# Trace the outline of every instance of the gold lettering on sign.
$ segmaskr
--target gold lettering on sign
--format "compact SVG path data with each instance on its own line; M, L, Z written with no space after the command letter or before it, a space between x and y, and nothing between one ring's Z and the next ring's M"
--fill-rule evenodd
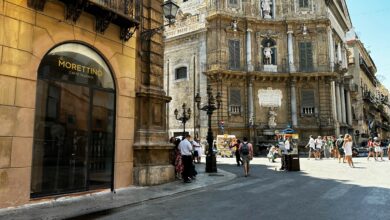
M101 69L93 68L85 66L67 61L61 60L59 58L58 63L58 67L66 68L66 69L74 71L81 72L92 75L97 75L95 76L101 77L103 76L103 72Z

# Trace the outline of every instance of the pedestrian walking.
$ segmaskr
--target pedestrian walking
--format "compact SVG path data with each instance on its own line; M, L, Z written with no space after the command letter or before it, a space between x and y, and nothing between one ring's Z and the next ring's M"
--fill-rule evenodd
M376 136L374 139L375 156L376 160L380 160L379 159L378 157L380 156L381 157L381 161L383 161L383 150L381 146L381 142Z
M199 163L197 164L201 163L201 156L202 150L201 150L202 148L199 140L197 139L196 138L193 142L194 151L193 155L193 159L194 163Z
M193 171L192 154L192 150L193 150L191 142L190 144L190 139L191 137L188 133L183 140L179 143L179 147L182 157L182 162L184 167L183 169L182 176L183 180L185 183L189 183L191 182L191 178L193 175Z
M351 168L354 168L354 165L352 159L352 147L353 143L352 140L352 136L348 134L346 134L344 138L343 148L344 150L346 159L348 163Z
M344 142L344 140L343 135L340 135L336 142L336 146L338 149L338 159L340 164L341 160L342 159L343 159L343 163L345 163L345 154L343 146Z
M330 154L330 148L329 144L330 144L327 136L324 136L323 141L323 146L324 158L329 158Z
M315 140L315 158L317 159L321 159L321 153L323 144L323 140L322 140L321 136L318 136Z
M388 160L390 160L390 142L388 146L387 145L387 150Z
M289 164L290 162L289 157L290 157L289 153L292 148L291 149L290 140L291 142L290 137L287 137L285 141L282 150L281 148L282 152L281 166L280 170L289 170L290 164Z
M306 144L306 148L309 147L309 153L308 160L310 159L313 153L315 153L315 141L312 135L310 135L309 141L307 145Z
M174 161L175 171L175 175L177 179L182 179L182 173L184 168L183 165L182 160L182 156L179 147L178 148L180 141L181 143L180 139L175 139L177 138L173 137L169 141L175 145L174 150Z
M367 160L369 160L370 156L372 156L376 161L377 159L375 155L374 143L371 137L370 137L367 142L368 152Z
M242 161L240 156L239 147L241 143L242 142L238 139L233 139L231 143L231 147L233 150L235 155L237 166L239 166L243 164L243 161Z
M246 178L249 174L250 168L250 160L252 160L253 156L253 147L251 143L249 143L247 138L245 136L243 139L243 144L242 142L239 146L239 150L240 154L244 167L244 175Z

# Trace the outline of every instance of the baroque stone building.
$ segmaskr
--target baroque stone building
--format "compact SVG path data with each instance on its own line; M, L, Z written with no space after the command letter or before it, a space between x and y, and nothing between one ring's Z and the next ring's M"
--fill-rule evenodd
M169 153L173 147L168 142L165 111L166 104L170 99L163 90L163 52L161 32L145 37L139 36L143 31L158 27L163 24L161 1L54 1L28 0L22 1L0 0L0 208L43 202L55 202L54 198L78 193L77 196L88 196L93 192L106 191L108 197L116 189L137 185L150 185L164 183L174 179L174 169L169 160ZM133 35L135 26L139 31Z
M378 137L382 139L389 139L390 129L390 111L389 92L380 82L376 76L377 69L374 62L361 41L357 37L353 30L347 40L349 51L349 60L348 58L350 80L349 85L351 93L352 105L354 137L356 142L364 144L368 137Z
M295 0L291 1L281 0L225 0L221 1L211 0L177 1L181 6L186 4L205 5L205 9L200 12L188 12L181 23L190 22L185 20L194 16L205 17L205 50L193 50L190 45L202 45L196 40L190 41L197 31L180 32L183 27L177 26L167 27L166 46L166 59L165 67L169 63L166 73L171 80L166 79L166 88L175 100L170 105L171 110L179 107L184 100L193 104L193 94L199 91L205 93L204 88L207 83L211 84L213 89L222 93L223 107L213 114L212 123L214 134L233 134L239 137L248 136L252 142L259 144L272 140L275 134L289 126L299 133L301 143L306 142L309 135L337 135L341 133L352 132L352 119L351 98L349 90L346 34L352 27L346 3L341 0ZM193 65L196 69L182 82L172 78L181 66L192 65L186 59L191 56L198 61ZM170 113L169 123L170 131L179 131L179 125ZM199 124L195 116L194 123L190 125L195 129ZM194 51L205 52L195 57ZM201 130L200 136L205 137L207 133ZM205 75L208 80L192 80L196 78L203 79ZM223 120L224 130L219 128ZM187 87L190 93L184 93Z

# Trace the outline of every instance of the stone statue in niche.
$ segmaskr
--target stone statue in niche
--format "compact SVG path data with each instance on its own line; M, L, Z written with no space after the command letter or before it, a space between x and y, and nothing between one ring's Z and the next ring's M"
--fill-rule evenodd
M261 5L262 9L263 18L269 19L272 18L271 15L271 0L262 0L262 1Z
M269 110L269 112L268 117L269 115L268 124L269 128L275 128L277 124L276 123L276 118L277 114L275 108L271 107Z
M272 63L272 52L273 54L271 47L270 48L270 44L269 41L264 49L263 54L264 52L264 64L271 65Z

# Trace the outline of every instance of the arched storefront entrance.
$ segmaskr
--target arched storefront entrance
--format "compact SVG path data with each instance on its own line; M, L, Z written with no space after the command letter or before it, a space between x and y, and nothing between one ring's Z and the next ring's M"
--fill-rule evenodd
M31 197L37 197L106 188L112 188L113 180L113 167L115 139L115 88L113 78L110 70L106 63L100 55L90 48L82 44L72 42L57 46L44 56L38 70L34 135L33 158L31 184Z

